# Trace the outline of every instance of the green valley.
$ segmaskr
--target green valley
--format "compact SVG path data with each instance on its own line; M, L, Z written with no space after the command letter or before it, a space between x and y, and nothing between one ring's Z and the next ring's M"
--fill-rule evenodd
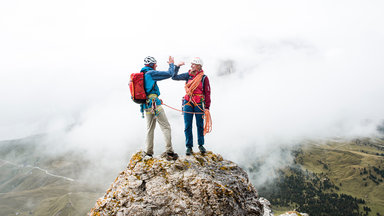
M295 208L300 211L315 215L384 215L384 140L381 138L360 138L351 140L335 139L331 141L310 141L293 151L294 157L294 164L279 171L277 180L264 187L259 189L260 194L268 199L271 203L275 205L274 209L285 211L284 210Z

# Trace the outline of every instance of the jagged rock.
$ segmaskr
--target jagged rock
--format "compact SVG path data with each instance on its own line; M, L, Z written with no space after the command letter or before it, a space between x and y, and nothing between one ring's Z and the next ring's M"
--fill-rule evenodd
M207 152L204 156L197 152L191 156L183 156L175 161L168 161L162 157L146 158L144 152L140 151L132 156L127 168L121 172L104 196L97 201L95 207L90 211L89 215L115 215L119 216L136 215L256 215L264 215L263 206L258 200L258 195L255 189L248 179L247 173L234 163L223 159L221 155Z
M268 200L263 197L261 197L258 199L259 201L263 206L263 212L264 212L263 216L274 216L274 215L271 208L271 204Z
M309 215L305 213L301 213L296 211L289 211L291 212L287 212L283 214L279 215L280 216L309 216Z

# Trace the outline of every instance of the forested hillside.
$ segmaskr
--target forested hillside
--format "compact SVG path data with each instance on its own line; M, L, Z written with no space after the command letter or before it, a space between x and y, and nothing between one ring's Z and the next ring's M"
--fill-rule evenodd
M299 211L308 213L312 215L384 215L384 140L379 138L362 138L345 141L346 140L336 140L324 142L311 142L304 145L294 151L295 164L279 171L277 180L261 188L258 188L260 194L270 200L276 209L286 209L295 208Z

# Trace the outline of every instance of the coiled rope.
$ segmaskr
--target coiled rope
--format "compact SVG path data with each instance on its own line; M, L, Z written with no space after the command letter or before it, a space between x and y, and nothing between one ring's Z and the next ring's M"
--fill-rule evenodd
M204 120L204 135L211 132L212 130L212 121L209 109L205 109L203 118Z

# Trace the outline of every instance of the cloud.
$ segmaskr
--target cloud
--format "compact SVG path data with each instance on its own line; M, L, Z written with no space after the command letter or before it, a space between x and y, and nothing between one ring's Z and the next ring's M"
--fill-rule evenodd
M139 71L145 56L151 55L157 58L160 70L167 70L166 62L169 55L188 63L181 71L187 71L191 57L201 56L205 63L204 69L211 80L213 132L206 137L207 148L223 154L226 158L243 163L244 152L254 148L255 155L264 155L277 149L270 146L291 145L304 138L317 138L339 136L371 135L377 123L383 119L384 102L384 88L382 84L384 64L382 60L384 54L382 1L340 1L324 1L317 3L302 1L205 1L183 2L173 0L136 2L118 1L76 1L56 2L42 1L1 2L0 17L0 60L0 96L0 139L10 139L37 133L55 134L50 138L71 147L85 150L90 156L119 163L128 153L144 147L145 121L141 117L138 106L130 101L127 84L130 73ZM159 82L164 102L179 109L183 94L183 82L166 81ZM184 153L183 119L180 114L172 110L166 109L172 128L174 146L177 152ZM156 130L155 153L161 153L164 149L161 131Z

